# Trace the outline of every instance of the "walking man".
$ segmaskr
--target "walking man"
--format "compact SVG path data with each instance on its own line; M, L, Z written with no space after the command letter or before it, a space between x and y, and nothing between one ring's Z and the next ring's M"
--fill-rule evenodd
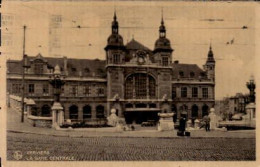
M203 118L203 120L205 124L205 129L206 131L210 131L210 117L207 115L206 114Z

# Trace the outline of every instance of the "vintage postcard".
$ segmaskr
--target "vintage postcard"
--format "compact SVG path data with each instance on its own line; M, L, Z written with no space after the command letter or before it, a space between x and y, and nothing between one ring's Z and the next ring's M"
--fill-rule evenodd
M150 1L3 1L1 8L1 115L1 165L9 167L26 166L144 166L258 166L257 135L256 129L257 123L258 70L259 60L257 46L259 39L258 34L259 21L258 2L247 2L225 1L220 2Z

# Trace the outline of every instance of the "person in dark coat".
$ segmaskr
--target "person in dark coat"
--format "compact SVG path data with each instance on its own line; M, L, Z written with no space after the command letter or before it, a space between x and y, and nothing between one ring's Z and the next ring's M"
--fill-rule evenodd
M205 124L205 129L206 131L210 131L210 117L207 115L206 114L203 118L203 120Z
M186 116L182 114L180 119L179 130L182 134L184 134L186 127Z

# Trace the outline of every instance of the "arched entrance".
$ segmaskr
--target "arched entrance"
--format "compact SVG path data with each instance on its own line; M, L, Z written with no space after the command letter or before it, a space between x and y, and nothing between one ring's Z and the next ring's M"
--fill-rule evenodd
M88 119L90 119L92 116L91 110L91 106L87 105L83 107L83 120Z
M208 113L209 107L205 104L204 106L203 104L202 111L202 117L206 116L204 115L208 115Z
M50 109L49 105L43 105L41 109L41 116L46 117L50 117L51 115L51 107Z
M72 120L77 120L78 118L78 107L75 105L73 105L69 107L69 118Z
M193 105L191 111L192 109L192 115L191 113L192 117L193 118L198 118L198 106L195 104Z

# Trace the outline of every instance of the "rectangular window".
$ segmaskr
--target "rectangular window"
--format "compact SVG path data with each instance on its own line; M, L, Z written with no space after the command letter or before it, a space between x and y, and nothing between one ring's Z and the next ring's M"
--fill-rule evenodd
M162 66L168 66L168 57L162 57Z
M91 94L91 90L90 86L84 86L83 89L83 94L86 96L90 96Z
M133 98L134 84L134 80L132 76L130 76L129 78L128 76L125 86L125 98L128 99L132 99Z
M76 88L78 88L77 85L72 85L70 88L70 95L73 96L77 96L78 89Z
M34 84L29 84L28 87L29 88L28 91L30 93L34 93Z
M21 93L21 87L22 89L21 84L12 84L12 92L13 94L17 94Z
M181 97L187 97L187 87L182 87L181 90Z
M208 88L202 88L202 94L203 98L208 98Z
M194 98L198 97L198 88L196 87L192 87L192 97Z
M104 96L104 88L98 88L97 91L98 96Z
M176 92L177 88L176 87L172 87L172 99L176 98L177 97L177 93Z
M118 54L114 54L114 62L115 64L119 64L120 62L120 55Z
M48 95L49 93L49 84L43 84L43 93L44 95Z

